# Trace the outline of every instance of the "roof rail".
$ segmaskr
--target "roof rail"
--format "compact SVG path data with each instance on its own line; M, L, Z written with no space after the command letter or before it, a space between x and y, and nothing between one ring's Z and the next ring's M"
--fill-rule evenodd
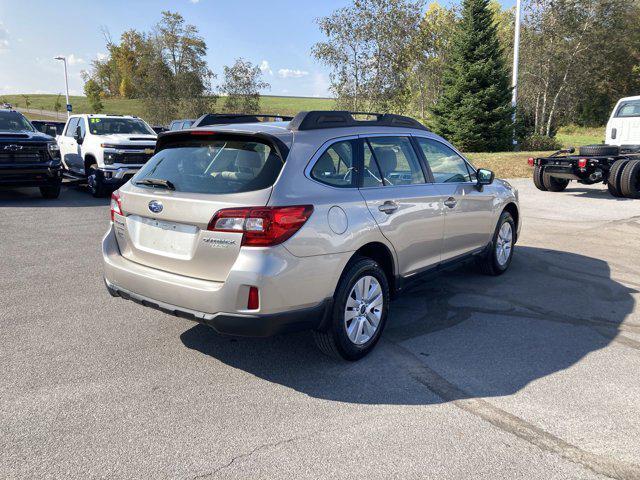
M345 111L304 111L297 114L290 122L288 128L295 131L346 127L361 126L382 126L412 128L429 131L426 127L416 120L410 117L386 113L353 112ZM356 120L353 115L375 117L375 120Z
M294 117L281 115L261 114L244 114L222 113L211 113L203 115L194 122L191 126L191 128L213 125L226 124L253 123L268 121L272 119L274 121L291 121Z

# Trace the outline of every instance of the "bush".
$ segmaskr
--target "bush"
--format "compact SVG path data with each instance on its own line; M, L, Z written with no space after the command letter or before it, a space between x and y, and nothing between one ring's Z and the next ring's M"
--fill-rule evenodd
M520 146L521 150L528 151L538 151L559 150L562 146L560 142L556 138L537 134L533 134L523 139Z

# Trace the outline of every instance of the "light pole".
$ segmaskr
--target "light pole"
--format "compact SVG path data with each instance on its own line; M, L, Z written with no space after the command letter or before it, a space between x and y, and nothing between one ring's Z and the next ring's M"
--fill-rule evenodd
M521 0L517 0L516 3L515 24L514 41L513 69L512 86L512 106L513 110L512 119L514 127L513 134L513 142L514 148L517 148L517 143L515 127L516 123L517 92L518 82L519 49L520 39L521 11Z
M70 106L69 95L68 79L67 66L66 57L62 56L58 56L53 58L56 60L60 60L63 61L64 65L65 82L66 94L66 103L67 117L69 118L70 114L69 107Z

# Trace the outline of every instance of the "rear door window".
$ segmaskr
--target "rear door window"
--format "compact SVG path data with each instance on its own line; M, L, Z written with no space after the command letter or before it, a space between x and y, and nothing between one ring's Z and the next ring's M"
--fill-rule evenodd
M425 176L416 153L408 137L371 137L367 139L383 180L386 185L399 185L420 184L425 183Z
M131 181L139 187L158 188L140 182L146 179L168 181L173 189L180 192L214 194L236 193L259 190L272 186L281 171L283 161L275 149L263 142L250 140L216 140L207 142L182 144L166 148L155 154Z
M344 188L353 187L355 180L354 170L355 156L355 142L351 140L335 142L323 152L314 165L311 171L311 177L318 181L335 187Z

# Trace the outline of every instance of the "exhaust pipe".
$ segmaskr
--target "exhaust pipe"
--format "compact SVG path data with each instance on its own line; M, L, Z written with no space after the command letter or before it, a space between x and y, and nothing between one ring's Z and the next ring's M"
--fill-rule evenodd
M589 175L589 180L595 183L601 181L603 178L602 170L596 170L596 171Z

